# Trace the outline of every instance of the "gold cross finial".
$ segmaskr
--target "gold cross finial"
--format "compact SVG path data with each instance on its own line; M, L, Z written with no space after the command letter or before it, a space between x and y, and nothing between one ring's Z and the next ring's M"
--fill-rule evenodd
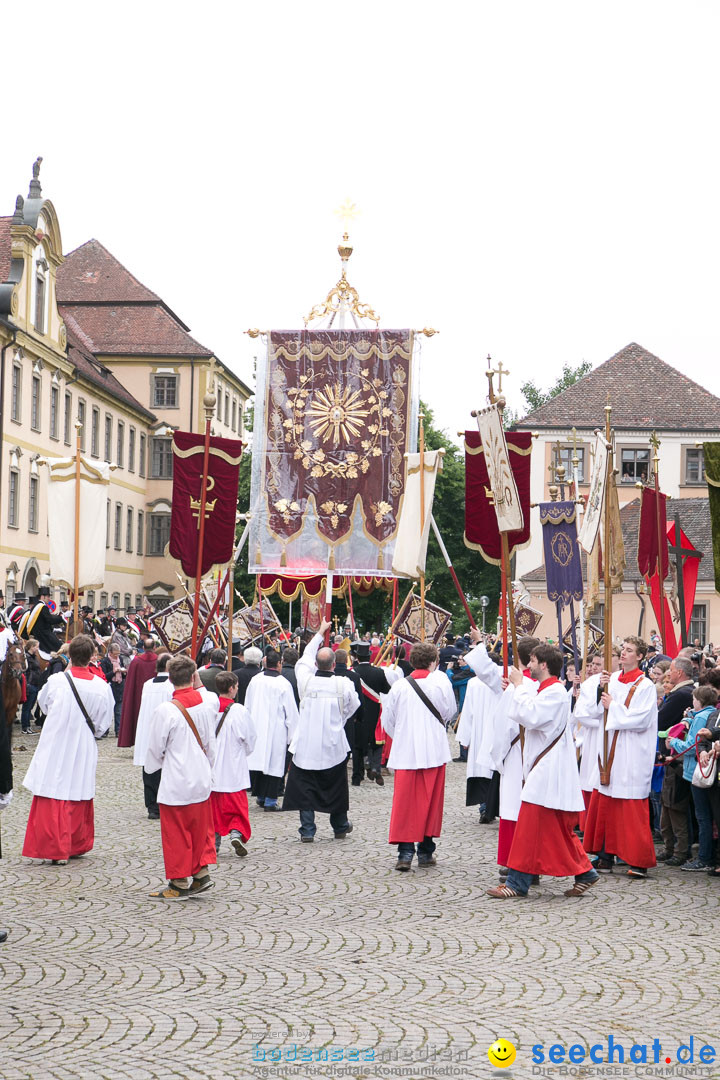
M653 447L656 455L657 455L661 442L656 432L654 430L649 438L650 445Z
M352 202L349 198L346 198L343 204L335 210L335 214L341 219L343 231L347 232L351 223L358 217L359 211L356 204Z
M208 371L207 392L211 392L214 388L215 379L215 375L217 364L214 354L207 365Z
M503 376L506 376L510 374L510 371L506 369L503 369L502 361L500 361L494 373L498 375L498 391L502 393L502 382Z

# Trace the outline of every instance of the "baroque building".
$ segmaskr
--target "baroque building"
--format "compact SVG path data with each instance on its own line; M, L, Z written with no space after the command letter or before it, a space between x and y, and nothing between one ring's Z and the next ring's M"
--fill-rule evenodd
M180 591L172 563L163 556L170 525L173 430L204 430L203 395L213 381L218 401L213 433L241 438L249 388L207 349L192 338L187 327L162 299L143 285L95 239L64 257L56 208L42 194L37 159L27 199L17 198L14 216L0 217L0 434L0 583L3 569L6 601L20 590L32 595L39 583L51 584L45 490L47 470L37 463L45 457L69 457L75 450L75 422L81 423L81 445L88 458L114 463L108 494L106 576L101 590L84 598L92 606L137 607L145 595L158 607L174 599ZM66 589L57 583L54 599L64 598Z

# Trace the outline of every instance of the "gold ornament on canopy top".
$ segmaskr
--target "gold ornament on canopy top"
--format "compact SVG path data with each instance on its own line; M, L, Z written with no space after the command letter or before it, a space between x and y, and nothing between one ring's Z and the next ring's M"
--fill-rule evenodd
M349 227L359 214L357 206L349 198L334 212L341 220L343 227L343 237L337 249L341 259L342 269L340 279L327 295L323 302L314 306L304 320L305 326L322 319L329 318L328 328L332 327L337 317L339 329L344 327L344 315L349 314L356 328L360 325L357 320L366 319L378 324L381 319L370 306L360 300L358 292L347 280L347 263L354 250L349 240Z

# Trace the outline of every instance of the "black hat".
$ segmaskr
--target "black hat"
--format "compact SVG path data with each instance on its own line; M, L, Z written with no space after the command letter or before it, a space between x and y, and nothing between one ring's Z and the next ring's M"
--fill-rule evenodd
M127 620L123 617L121 617L116 620L116 626L128 625Z
M79 609L83 612L90 613L92 613L92 609L89 605L84 605ZM66 605L67 607L68 601L61 601L62 605Z
M351 644L351 651L359 661L366 661L370 659L370 647L369 643L360 641L361 642L355 642Z
M27 602L27 595L23 592L15 592L13 602L15 604L19 603L23 603Z
M51 589L47 586L40 586L38 589L38 597L46 596L51 596Z
M126 615L136 614L136 608L132 607L128 607L127 609L126 607Z

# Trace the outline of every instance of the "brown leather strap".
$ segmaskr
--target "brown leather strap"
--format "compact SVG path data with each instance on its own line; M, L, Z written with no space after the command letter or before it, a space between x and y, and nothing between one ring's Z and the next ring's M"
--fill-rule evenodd
M215 732L216 739L218 737L220 732L222 728L228 713L234 702L230 702L225 708L221 716L221 718Z
M188 710L176 700L172 699L172 703L177 707L184 717L193 733L194 736L203 753L206 753L196 726Z
M528 772L528 775L536 766L553 748L561 739L565 733L567 726L566 724L561 731L548 746L543 749L533 762Z
M510 752L515 745L520 741L521 737L521 733L519 733L512 739L507 753L503 759L503 764L509 756Z
M610 782L610 776L615 754L616 746L619 734L619 730L615 730L614 732L608 759L607 769L604 769L601 761L600 754L598 754L598 763L600 775L600 782L602 786L608 786Z
M630 704L635 693L639 685L645 677L641 675L631 687L624 704L624 708L629 708Z

